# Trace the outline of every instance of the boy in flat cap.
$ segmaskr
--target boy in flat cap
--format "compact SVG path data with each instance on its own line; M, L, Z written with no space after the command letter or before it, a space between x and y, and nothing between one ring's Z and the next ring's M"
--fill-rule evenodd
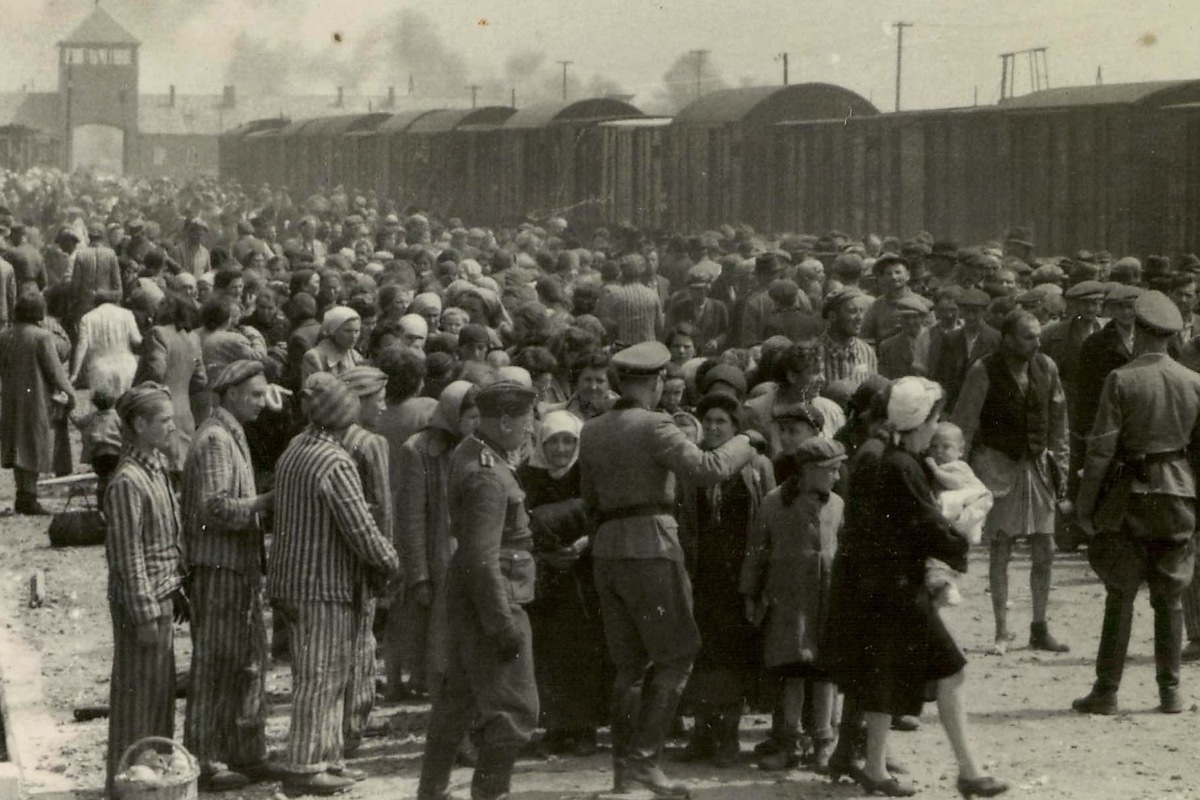
M929 309L927 302L923 297L913 294L895 302L895 317L899 324L899 330L881 342L878 346L879 373L890 380L915 374L914 367L917 339L923 328Z
M756 451L745 434L736 434L721 447L705 452L688 440L667 415L656 411L671 351L659 342L647 342L618 352L611 361L620 378L621 399L610 410L586 423L581 434L580 459L583 498L599 525L593 543L594 568L608 648L617 672L613 695L614 791L623 792L629 784L638 784L666 797L688 797L687 787L670 781L657 765L658 755L670 731L678 702L700 645L699 634L692 613L692 596L674 516L675 476L709 487L736 474L753 459Z
M1200 377L1173 360L1167 353L1169 340L1183 327L1178 308L1161 292L1149 291L1134 301L1135 335L1133 360L1113 370L1104 381L1095 421L1088 439L1088 451L1077 502L1078 525L1093 538L1088 549L1089 561L1106 586L1105 610L1092 692L1072 703L1077 712L1111 714L1117 711L1117 698L1132 625L1134 599L1143 581L1148 585L1154 616L1155 662L1161 713L1179 713L1182 709L1179 685L1183 625L1181 596L1193 578L1196 480L1191 456L1200 446Z
M533 428L536 391L516 382L500 381L479 391L476 402L481 417L475 434L464 439L454 453L450 469L449 500L452 533L459 543L446 576L447 615L452 645L448 670L432 709L418 792L418 800L440 800L448 795L449 777L463 739L473 724L480 735L479 752L470 795L477 800L493 800L509 795L513 767L520 748L530 740L538 721L539 705L535 680L530 623L523 607L534 600L535 576L532 535L523 492L508 458L526 445Z

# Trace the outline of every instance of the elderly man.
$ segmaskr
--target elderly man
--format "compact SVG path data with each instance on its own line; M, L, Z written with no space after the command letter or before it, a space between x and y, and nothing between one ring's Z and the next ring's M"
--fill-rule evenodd
M533 426L536 392L517 383L502 381L482 389L477 396L480 419L478 430L455 449L450 465L448 494L452 533L459 543L447 573L446 604L452 642L448 670L441 690L434 698L418 793L419 800L442 800L448 796L448 782L463 738L472 726L479 733L479 753L471 789L473 800L497 800L508 797L517 752L531 739L539 714L530 624L523 606L534 600L535 574L529 516L524 504L525 497L509 459L526 445Z
M343 791L363 776L361 772L345 767L343 745L344 703L355 660L354 644L362 609L361 600L369 591L378 591L398 573L399 563L392 542L380 532L371 514L356 466L343 443L349 427L360 417L360 401L344 383L329 373L315 373L306 381L304 402L311 425L293 439L277 464L275 538L268 574L268 594L287 625L293 673L293 704L286 760L292 774L284 788L299 793L327 795Z
M1132 626L1134 600L1142 582L1147 583L1154 615L1154 654L1161 713L1179 713L1184 709L1179 689L1181 648L1184 623L1180 597L1193 579L1196 487L1193 460L1200 443L1200 376L1175 362L1167 353L1169 342L1183 327L1183 319L1170 299L1155 290L1140 296L1134 303L1135 325L1134 360L1113 370L1105 380L1088 444L1087 458L1077 502L1079 524L1092 538L1088 551L1089 561L1107 590L1093 691L1072 703L1077 712L1114 714Z
M693 616L691 588L673 514L676 477L708 487L732 476L751 461L756 452L747 435L738 434L716 450L704 452L689 441L668 415L655 411L661 398L670 351L659 342L648 342L623 350L612 358L620 377L621 400L610 410L585 425L581 434L580 459L583 498L598 526L593 545L596 581L609 653L616 668L612 715L614 791L622 794L631 783L643 786L662 796L688 797L687 787L670 781L656 763L674 719L676 708L701 642Z
M400 333L400 345L417 352L424 353L429 330L428 323L424 317L415 313L409 313L399 319Z
M106 790L113 797L114 779L123 752L133 743L147 736L173 737L175 717L175 676L172 620L186 617L186 603L181 592L180 510L167 473L163 452L170 444L175 412L167 391L157 384L145 383L123 393L115 407L124 429L125 449L109 481L103 504L107 523L108 598L113 626L114 647L110 694Z
M208 791L239 789L253 779L276 777L266 765L266 723L265 678L268 662L264 601L265 544L259 517L273 506L274 492L257 493L249 446L242 426L257 419L267 402L268 385L261 362L240 359L227 365L210 384L216 404L207 420L198 429L183 467L182 496L185 541L190 573L193 651L185 728L185 744L201 763L201 785Z
M826 385L838 381L847 381L853 390L868 377L878 372L877 356L872 346L859 336L864 316L864 309L868 299L867 295L855 288L846 288L830 294L823 303L822 314L829 324L827 331L818 340L821 361Z
M1056 500L1065 496L1068 461L1068 437L1066 400L1054 361L1038 351L1041 324L1028 312L1016 310L1004 317L999 351L977 360L968 371L953 417L962 430L973 468L995 496L995 503L984 524L990 541L989 579L995 622L995 653L1004 654L1013 638L1007 625L1008 567L1016 537L1029 537L1032 547L1030 583L1032 596L1031 649L1065 653L1069 648L1049 634L1046 617L1051 581Z

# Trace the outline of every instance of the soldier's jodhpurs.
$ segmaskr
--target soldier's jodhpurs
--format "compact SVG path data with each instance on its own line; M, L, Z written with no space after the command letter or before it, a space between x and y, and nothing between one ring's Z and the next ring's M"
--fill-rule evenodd
M692 613L692 590L683 564L663 559L595 559L594 568L608 650L616 669L613 694L614 761L619 765L625 757L653 759L662 747L701 641ZM649 684L645 679L652 668Z
M521 634L521 648L516 658L503 660L487 637L468 598L452 597L448 608L452 646L449 668L440 688L436 692L427 735L426 756L421 775L422 797L435 797L448 784L453 757L467 732L472 727L481 734L479 753L479 789L487 793L505 780L502 776L511 775L511 763L521 746L529 741L536 727L539 709L532 654L532 638L528 618L523 608L516 605L509 606L513 621Z
M1194 565L1194 546L1191 538L1151 539L1136 536L1127 524L1120 532L1099 532L1089 546L1089 561L1106 586L1105 611L1097 660L1095 690L1100 693L1116 692L1121 682L1131 631L1134 601L1143 581L1147 584L1154 613L1154 646L1157 682L1160 688L1173 688L1179 685L1183 627L1182 594L1192 580Z

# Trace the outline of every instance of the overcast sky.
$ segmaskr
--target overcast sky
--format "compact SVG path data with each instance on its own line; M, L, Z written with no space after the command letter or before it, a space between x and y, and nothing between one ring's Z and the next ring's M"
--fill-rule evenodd
M886 111L893 107L896 19L915 23L905 34L904 107L917 108L970 105L977 87L981 105L998 99L1001 52L1046 45L1051 86L1092 84L1101 65L1105 83L1200 77L1200 48L1196 41L1200 2L1081 0L848 0L822 3L800 0L273 0L101 0L104 7L142 41L141 91L162 92L173 82L181 92L217 93L231 79L246 91L281 88L288 91L333 92L340 82L359 92L383 92L389 84L403 90L411 73L419 91L469 100L468 82L485 85L483 102L507 101L507 87L515 83L520 99L551 92L561 74L555 60L571 59L572 91L621 89L645 107L667 100L664 75L674 63L678 82L689 49L708 49L709 79L736 86L782 82L778 52L790 53L791 82L824 81L852 88ZM0 0L6 16L0 34L6 68L0 71L0 88L50 90L56 81L55 44L92 10L93 0ZM1017 80L1018 93L1030 90L1027 63L1021 60ZM693 88L675 86L675 98Z

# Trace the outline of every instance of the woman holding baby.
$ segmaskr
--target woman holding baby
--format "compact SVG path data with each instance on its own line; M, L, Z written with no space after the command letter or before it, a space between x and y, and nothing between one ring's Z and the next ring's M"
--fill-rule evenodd
M923 460L936 432L944 397L939 385L923 378L907 377L893 383L886 405L890 442L879 459L862 463L867 474L851 474L851 483L865 490L870 519L861 519L842 533L828 628L824 665L845 692L854 694L865 713L867 729L866 761L845 771L869 793L909 797L917 791L889 774L886 757L887 741L893 715L918 715L925 701L936 698L941 719L958 762L957 790L965 797L990 797L1006 792L1008 785L981 773L967 740L966 712L962 697L966 660L938 614L926 578L927 560L936 558L958 572L966 570L969 541L939 512L932 470Z

